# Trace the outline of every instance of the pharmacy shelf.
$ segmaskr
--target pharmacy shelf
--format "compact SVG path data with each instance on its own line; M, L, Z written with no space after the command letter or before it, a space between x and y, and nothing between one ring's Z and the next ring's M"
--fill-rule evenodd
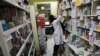
M85 51L84 49L84 56L88 56L90 52L89 51Z
M78 54L78 48L75 47L75 46L68 43L65 43L76 53L74 54Z
M76 15L76 17L81 17L78 15Z
M85 51L84 48L76 48L75 46L68 43L65 43L76 53L74 54L78 54L81 49L84 53L84 56L87 56L89 53L89 51Z
M94 42L95 45L99 47L100 47L100 43L99 45L97 42Z
M77 36L88 42L89 42L89 40L82 36L75 35ZM99 44L95 42L93 44L99 47L100 47L100 44Z
M76 27L85 29L90 30L89 28L81 27L82 26L78 26ZM100 30L93 29L95 30L92 31L99 32L100 32Z
M20 56L24 49L26 44L30 37L32 33L32 31L31 31L27 38L20 49L16 56Z
M9 0L3 0L3 1L8 3L16 7L25 11L29 13L28 9L24 8L16 3L15 1Z
M28 56L30 56L31 50L32 52L32 48L34 45L34 41L33 39L31 46L29 50Z
M89 42L89 40L82 36L80 36L76 34L76 36L77 36L83 39L84 40Z
M84 29L89 30L89 28L81 27L82 26L78 26L76 27Z
M78 49L76 47L68 43L68 39L64 39L63 42L64 40L64 44L65 42L67 46L69 46L77 55Z
M91 4L91 2L86 3L82 4L81 4L76 7L81 7L86 6Z
M66 43L68 42L68 39L66 39L62 40Z
M35 47L33 50L33 53L34 51L33 56L35 56Z
M100 30L95 30L93 31L100 32Z
M6 42L12 39L11 33L10 35L4 36ZM8 37L9 37L9 38L8 39Z
M96 12L98 12L97 7L99 7L100 6L100 3L99 4L100 0L88 0L88 1L85 0L82 0L82 1L80 0L75 1L78 2L81 1L80 3L82 3L78 6L76 5L76 7L75 8L73 7L73 10L76 9L76 13L75 13L77 18L76 21L79 20L79 22L77 22L78 24L86 24L87 23L87 21L95 20L96 18L98 18L98 15L96 15ZM81 51L84 52L84 55L83 56L88 56L88 54L90 54L91 53L91 50L95 49L96 47L93 47L94 45L100 47L99 40L95 40L96 42L93 41L91 42L91 40L85 36L83 35L82 36L77 34L77 37L86 42L86 43L84 43L84 46L86 43L89 43L89 47L91 47L91 49L90 48L87 48L88 51L85 50L85 47L77 48L74 47L75 45L72 46L71 44L70 45L68 45L72 50L74 50L74 52L77 52L80 53L80 49ZM72 29L73 30L72 33L76 33L77 32L77 29L81 29L81 30L79 30L80 31L82 30L83 31L95 32L96 33L100 32L100 30L97 29L96 28L93 28L93 30L90 28L89 27L84 27L84 25L82 26L82 25L78 26L75 24L76 26L75 27L76 27L76 29L74 27L72 27ZM80 20L80 18L85 18L83 20ZM98 22L97 25L100 23L98 21L95 21L95 22ZM78 51L77 50L75 51L75 49L78 49ZM69 54L71 51L69 50ZM80 11L80 13L77 13L78 12ZM91 2L88 2L88 1L91 1ZM69 11L67 11L67 14ZM83 15L80 15L80 14L83 14ZM74 26L74 23L73 23L73 26ZM76 47L77 47L77 44L76 44ZM86 14L84 14L86 12ZM74 12L71 12L74 13ZM88 26L88 24L87 25ZM93 33L93 34L95 34ZM73 2L72 2L73 3ZM87 2L87 3L86 2ZM84 20L85 19L85 20ZM73 21L72 21L73 22ZM82 32L81 32L82 33ZM97 37L96 37L97 38ZM71 39L71 38L70 38ZM78 39L77 39L78 40ZM81 41L80 41L81 42ZM69 43L69 42L68 42ZM95 53L95 52L94 53ZM81 56L81 55L80 56Z
M4 32L4 35L8 35L12 33L25 26L29 24L30 23L32 22L30 21L28 22L15 27Z
M72 31L67 29L66 27L65 30L71 33Z
M81 35L82 40L83 38L84 40L89 42L90 41L86 38L82 36Z
M77 26L79 28L83 28L85 27ZM86 29L87 29L87 28L86 27Z
M92 0L95 2L96 1L100 1L100 0Z
M97 17L97 15L84 15L81 17ZM78 14L77 17L80 17Z
M85 17L97 17L97 15L82 15Z
M72 9L70 8L72 7L68 7L68 8L65 9L67 10Z
M69 30L67 30L71 33L73 31Z
M30 21L28 22L23 24L13 28L8 30L4 32L3 32L5 37L5 41L10 41L8 40L12 39L12 37L6 38L8 35L12 33L25 26L29 24L30 23L32 22Z

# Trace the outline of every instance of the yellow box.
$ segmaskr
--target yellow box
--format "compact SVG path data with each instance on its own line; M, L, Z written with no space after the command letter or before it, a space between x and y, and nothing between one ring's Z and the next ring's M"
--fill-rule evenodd
M96 30L100 30L100 25L96 25Z
M76 0L76 6L78 6L82 3L81 2L80 0Z

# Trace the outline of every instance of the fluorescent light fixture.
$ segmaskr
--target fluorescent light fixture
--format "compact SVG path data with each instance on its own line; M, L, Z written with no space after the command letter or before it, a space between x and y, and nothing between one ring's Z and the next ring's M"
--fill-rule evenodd
M45 25L50 25L50 23L49 22L45 22Z
M42 5L41 9L44 10L45 9Z

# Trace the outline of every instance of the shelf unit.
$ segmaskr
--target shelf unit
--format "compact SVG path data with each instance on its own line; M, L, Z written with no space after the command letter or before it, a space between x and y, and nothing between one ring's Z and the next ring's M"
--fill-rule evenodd
M78 48L73 45L70 43L68 43L68 39L64 40L64 41L69 48L74 51L74 52L77 56L79 53L79 52L84 51L84 56L87 56L89 53L89 51L85 51L84 48ZM84 40L88 41L85 39L84 39Z
M69 51L69 53L71 53L74 55L72 56L74 56L78 55L78 56L81 54L76 52L82 52L81 55L83 52L83 56L85 56L91 55L95 56L99 55L100 56L100 54L96 54L99 53L100 53L100 20L99 16L100 18L99 12L100 8L99 10L100 2L100 0L71 0L73 1L68 0L65 1L69 2L70 1L70 4L71 5L70 8L67 4L66 7L67 7L66 11L67 15L65 16L71 16L71 24L69 24L71 27L71 31L69 31L69 30L65 28L65 30L68 30L64 32L68 32L67 31L71 32L70 34L66 34L67 36L67 41L68 39L67 43L66 41L63 42L66 42L66 45L69 46L65 48L70 50ZM67 22L66 20L67 24L68 24L68 20L69 22L68 18L66 18ZM65 27L69 27L67 26L69 25L65 25ZM70 54L67 56L71 56L73 55L70 55ZM70 51L71 48L72 51ZM82 49L84 50L81 50ZM74 51L74 54L73 53ZM86 54L87 52L87 55Z
M27 56L33 55L34 56L35 52L34 40L33 35L34 37L33 31L34 33L33 29L33 25L32 23L34 22L31 22L32 18L31 20L29 15L32 14L28 11L30 11L30 6L29 6L25 4L18 4L18 1L14 0L0 0L0 8L4 7L3 8L4 10L2 11L5 11L4 14L1 15L6 15L5 17L7 16L11 19L4 18L1 20L0 21L0 46L2 50L3 54L3 56L23 56L27 54ZM8 9L13 8L12 12ZM17 48L15 52L13 48ZM7 15L11 14L10 15L10 16ZM9 44L7 43L10 42ZM4 27L3 25L4 23ZM6 14L7 13L9 14ZM12 15L13 14L15 15ZM31 54L32 53L34 54Z
M75 35L77 36L88 42L89 42L89 40L83 36L81 36ZM98 43L94 42L93 44L99 47L100 47L100 45Z
M100 33L100 30L99 29L97 29L97 25L99 25L100 26L100 24L96 22L100 22L98 18L98 15L96 13L97 10L96 9L97 6L100 6L98 3L100 2L100 1L94 1L94 0L91 0L91 2L89 4L85 4L84 6L83 5L80 5L81 7L77 7L77 9L84 8L89 6L90 7L90 11L89 14L88 13L85 16L84 13L87 13L84 11L82 12L83 13L82 16L80 15L79 18L76 19L80 22L77 22L77 26L76 27L77 27L76 34L77 36L86 41L85 42L90 43L90 46L92 46L91 51L94 51L95 48L97 48L95 46L97 46L98 47L98 51L97 52L93 52L91 55L93 55L93 53L94 53L94 56L97 55L96 53L99 52L100 46L99 45L100 45L99 41L100 39L99 39L99 36L97 34L99 34ZM88 12L89 9L88 10L86 10ZM92 31L91 29L93 29ZM100 55L99 53L98 55ZM92 24L90 25L90 24ZM82 33L80 34L80 33ZM91 34L89 35L89 34ZM91 54L89 53L89 54ZM83 7L82 7L83 6ZM100 28L100 27L99 27ZM98 41L98 42L97 42Z
M32 32L31 31L27 38L24 42L22 46L16 56L20 56L23 50L24 49L26 44L29 39L30 35L31 37Z
M75 35L83 39L84 40L89 42L90 41L82 36Z
M6 42L12 39L11 36L9 39L8 36L7 37L5 36L11 34L12 33L25 26L29 24L30 23L32 22L30 21L28 22L27 22L21 25L15 27L4 32L3 33L5 37L5 40Z
M89 28L81 27L82 26L77 26L79 28L86 29L87 30L91 30ZM93 29L94 32L100 32L100 30Z
M79 49L74 46L68 43L67 44L77 55L78 51L78 50Z
M25 11L29 13L29 7L24 8L26 7L24 6L17 5L19 4L14 0L3 0L3 1L12 5L15 7L16 7Z
M76 53L74 54L78 54L78 52L83 48L77 48L73 45L67 43L67 45ZM83 50L85 55L83 56L86 56L90 53L87 51Z

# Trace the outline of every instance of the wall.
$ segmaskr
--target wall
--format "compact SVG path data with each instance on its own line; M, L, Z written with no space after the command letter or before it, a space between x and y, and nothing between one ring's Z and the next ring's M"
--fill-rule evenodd
M44 4L49 3L51 8L51 14L55 16L57 16L57 5L58 7L57 3L58 5L57 1L54 1L50 2L34 2L35 9L37 6L37 4Z

